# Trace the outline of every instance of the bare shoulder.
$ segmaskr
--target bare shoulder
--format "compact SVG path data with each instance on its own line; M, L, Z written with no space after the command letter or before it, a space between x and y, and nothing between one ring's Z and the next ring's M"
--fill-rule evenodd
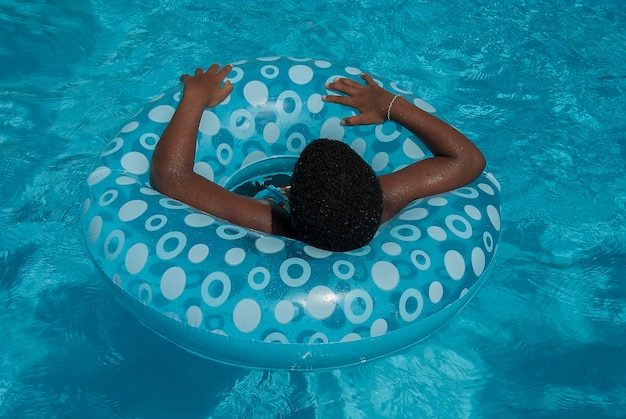
M393 217L407 205L417 199L445 192L456 187L453 176L454 172L454 160L441 158L428 158L412 164L395 172L379 176L383 197L383 222Z
M406 174L401 171L386 174L379 177L383 198L383 208L381 221L385 222L392 218L407 205L414 200L419 198L419 182L408 182Z

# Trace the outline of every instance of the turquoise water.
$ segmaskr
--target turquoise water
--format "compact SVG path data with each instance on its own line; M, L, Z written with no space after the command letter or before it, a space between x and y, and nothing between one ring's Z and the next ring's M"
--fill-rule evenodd
M257 0L212 2L172 1L0 1L0 387L0 417L92 418L225 417L445 417L621 417L626 407L626 121L623 116L626 88L626 5L619 0L517 1L323 1L307 4ZM253 371L225 366L192 356L144 329L113 300L89 258L80 231L81 184L99 150L148 99L175 83L180 74L200 66L268 55L310 56L371 70L402 82L428 101L480 146L504 189L503 234L497 260L483 288L460 315L425 342L402 353L361 366L311 374Z

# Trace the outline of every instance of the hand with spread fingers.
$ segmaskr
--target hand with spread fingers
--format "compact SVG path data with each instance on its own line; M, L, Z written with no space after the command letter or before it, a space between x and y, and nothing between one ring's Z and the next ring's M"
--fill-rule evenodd
M187 99L202 103L204 108L211 108L216 106L224 100L232 91L233 87L230 81L223 82L232 69L232 65L227 65L221 68L219 64L213 64L205 71L200 68L195 69L194 75L183 74L180 79L184 84L184 95Z
M372 77L366 74L361 74L361 78L365 81L365 85L353 80L345 78L337 78L332 83L327 83L326 88L332 90L345 94L347 96L339 95L328 95L324 97L325 101L349 106L360 111L359 115L343 118L342 125L363 125L381 123L387 118L389 106L395 95L380 87Z

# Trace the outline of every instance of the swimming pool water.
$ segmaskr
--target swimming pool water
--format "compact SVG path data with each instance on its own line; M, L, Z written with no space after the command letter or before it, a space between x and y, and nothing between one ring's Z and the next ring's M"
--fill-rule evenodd
M338 0L314 2L244 1L200 2L184 1L12 1L0 1L0 417L142 418L169 417L444 417L621 417L626 410L626 125L623 114L626 85L626 5L619 0L427 1ZM225 366L192 356L144 329L112 299L87 254L79 226L81 185L97 152L149 98L175 83L180 74L200 66L268 55L309 56L354 66L395 78L436 106L439 112L477 142L503 187L503 236L496 263L482 290L456 318L426 341L402 353L356 367L311 374L253 371Z

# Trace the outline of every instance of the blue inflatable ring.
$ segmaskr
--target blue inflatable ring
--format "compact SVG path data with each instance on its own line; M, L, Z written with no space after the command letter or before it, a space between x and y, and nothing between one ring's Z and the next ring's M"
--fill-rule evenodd
M500 232L500 187L494 176L484 173L471 184L448 193L417 200L383 225L370 245L345 254L324 251L295 240L261 233L230 224L158 193L148 184L151 155L181 96L181 84L160 95L131 119L102 150L86 182L86 194L81 219L87 246L98 267L103 271L117 300L150 329L193 353L224 363L255 368L305 370L340 367L359 363L401 350L424 339L460 310L478 290L496 253ZM306 143L320 137L339 139L350 145L380 174L391 172L428 155L428 150L409 132L391 121L377 126L341 127L340 121L351 109L321 101L325 83L338 76L358 79L360 69L335 65L327 61L274 57L236 63L229 77L235 89L224 103L204 112L200 127L195 171L230 189L248 180L271 173L289 172ZM435 112L433 107L384 77L373 76L384 87L430 112Z

